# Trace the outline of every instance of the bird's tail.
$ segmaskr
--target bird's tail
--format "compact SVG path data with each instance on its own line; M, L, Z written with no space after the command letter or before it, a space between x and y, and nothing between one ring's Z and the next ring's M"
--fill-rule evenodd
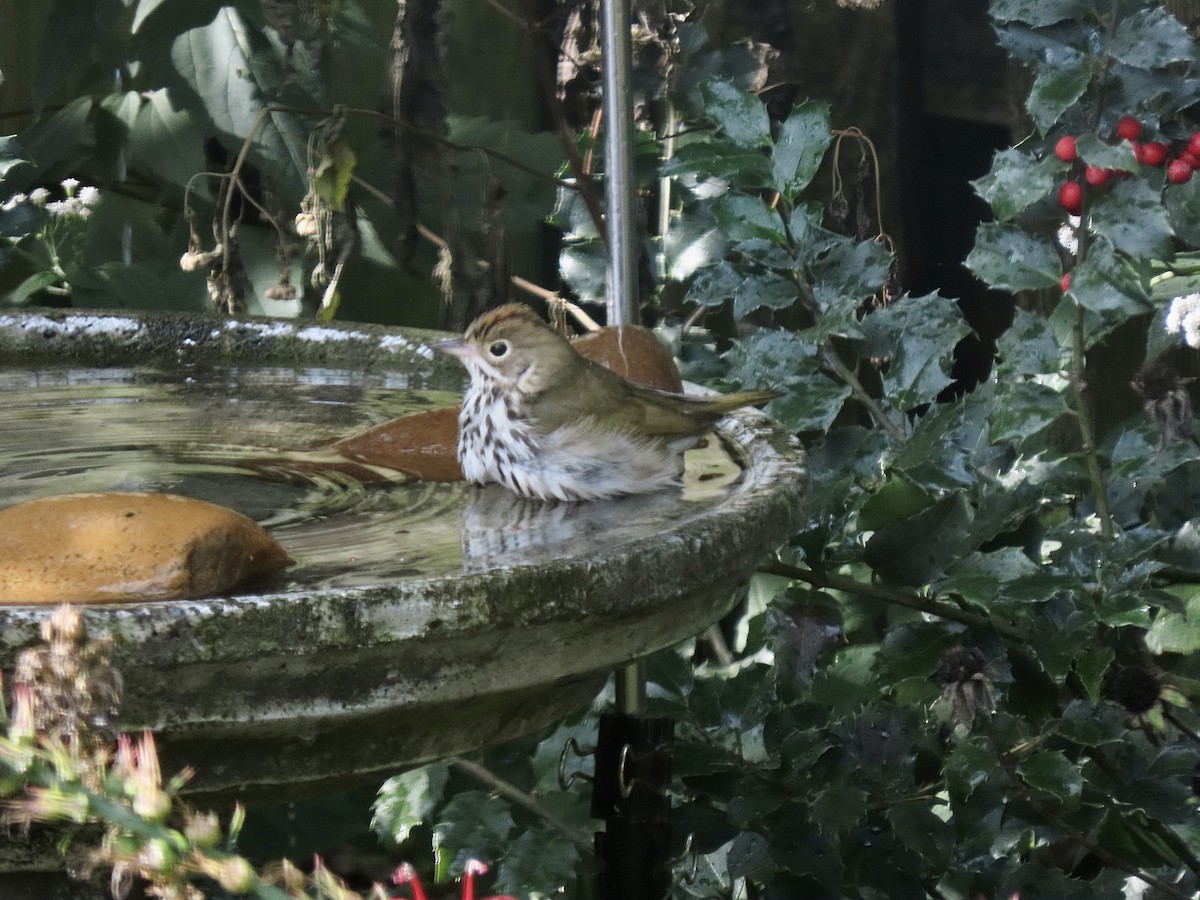
M717 394L703 400L711 411L717 414L722 415L747 406L758 406L780 396L779 392L771 390L749 390L726 394Z

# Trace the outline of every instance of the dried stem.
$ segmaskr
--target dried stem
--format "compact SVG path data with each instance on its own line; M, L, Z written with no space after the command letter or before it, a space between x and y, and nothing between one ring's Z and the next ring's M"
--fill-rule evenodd
M541 804L536 799L505 780L497 776L485 767L477 763L458 756L448 757L447 762L463 771L480 781L499 794L542 819L560 831L586 855L591 855L594 842L592 836L575 827Z
M762 566L761 571L804 582L818 588L826 587L865 597L875 599L971 627L992 629L1002 636L1017 641L1028 641L1026 630L990 616L971 612L949 604L875 584L861 581L834 573L819 573L778 562Z

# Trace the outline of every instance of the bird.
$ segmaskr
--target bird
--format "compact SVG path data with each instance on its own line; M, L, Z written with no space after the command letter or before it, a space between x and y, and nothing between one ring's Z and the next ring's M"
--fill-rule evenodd
M470 375L459 416L457 455L466 480L476 484L499 483L520 497L566 501L596 500L652 492L681 482L684 451L696 445L721 417L739 408L764 403L778 395L775 391L753 390L708 397L684 396L636 385L576 352L569 341L524 304L510 303L486 312L469 325L463 337L435 344L435 349L460 359Z

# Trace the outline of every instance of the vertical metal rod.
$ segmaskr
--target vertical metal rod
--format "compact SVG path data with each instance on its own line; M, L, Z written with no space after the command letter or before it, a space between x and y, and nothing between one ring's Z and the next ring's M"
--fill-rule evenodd
M626 715L641 715L644 709L646 694L645 671L643 661L639 661L629 664L615 671L615 705L619 713Z
M638 296L638 222L636 208L634 170L630 0L602 0L601 22L602 82L605 147L605 186L608 247L607 289L608 325L636 324Z

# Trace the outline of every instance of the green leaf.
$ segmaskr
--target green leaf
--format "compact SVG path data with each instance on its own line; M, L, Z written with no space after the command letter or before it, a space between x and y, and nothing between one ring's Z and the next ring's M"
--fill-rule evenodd
M955 301L933 294L920 297L905 296L865 317L861 324L866 340L865 355L891 358L882 374L885 396L897 409L910 409L935 398L951 381L949 370L955 345L971 331Z
M1156 654L1173 653L1191 654L1200 649L1200 584L1175 585L1171 592L1186 598L1185 613L1162 612L1156 617L1147 632L1145 637L1146 647Z
M23 305L46 288L59 282L59 276L52 271L46 270L34 273L23 280L3 297L5 302L15 305Z
M281 58L275 54L262 33L248 26L238 11L228 6L223 8L209 25L187 31L175 40L171 52L171 59L182 78L198 94L217 128L240 141L251 138L251 157L298 201L306 191L307 153L307 130L297 116L271 106L279 104L287 73Z
M946 577L937 581L935 586L940 593L959 593L969 600L984 602L995 596L1001 586L1018 578L1038 573L1041 569L1018 548L1008 547L985 553L976 552L949 567Z
M1072 800L1082 796L1083 778L1078 766L1071 762L1061 751L1038 751L1023 760L1018 767L1018 771L1028 784L1035 789L1048 793L1062 800Z
M15 136L0 136L0 183L5 178L10 170L17 166L28 163L27 154Z
M1130 142L1120 141L1115 144L1107 143L1094 133L1089 131L1078 135L1076 139L1077 154L1084 162L1101 168L1129 172L1138 172L1138 164Z
M720 137L683 143L676 149L676 153L663 167L663 175L678 177L682 185L702 200L724 194L731 187L749 191L772 187L773 183L771 159L759 148L746 148Z
M736 837L729 848L727 856L727 871L731 879L750 879L761 882L768 880L778 869L771 855L769 842L763 835L751 832L743 832Z
M527 895L532 892L548 897L561 893L566 896L573 896L575 889L575 870L580 858L578 850L568 839L543 828L533 828L523 832L505 847L503 861L498 869L494 889L499 892Z
M944 770L949 790L963 798L969 797L975 789L986 781L990 774L998 769L1000 763L992 751L983 746L971 743L963 743L954 747L947 758Z
M892 522L911 517L932 505L934 498L926 489L916 483L905 474L900 473L888 479L881 488L869 497L860 510L858 521L859 527L868 531L874 531Z
M758 197L739 193L727 195L717 199L712 206L712 212L728 240L735 243L740 241L758 238L781 244L787 241L779 214Z
M1097 193L1090 208L1093 229L1099 234L1109 239L1116 249L1132 257L1161 257L1168 249L1173 232L1159 193L1143 177L1117 179L1110 189Z
M1161 68L1175 62L1190 62L1196 57L1193 41L1186 28L1181 22L1161 7L1154 6L1136 12L1118 22L1112 38L1105 49L1109 55L1133 67L1147 69Z
M943 818L935 814L931 807L915 803L898 803L889 805L887 815L897 842L917 854L923 864L939 869L950 863L955 837L952 826Z
M689 288L686 297L688 301L707 306L719 306L733 297L745 279L730 263L723 261L715 265L704 267L698 271Z
M812 802L812 815L818 828L829 834L844 834L857 826L866 815L868 803L868 794L861 789L848 784L835 782L819 792Z
M335 212L344 212L347 193L357 162L357 157L350 145L344 138L338 138L328 147L326 154L318 163L312 178L312 188L328 205Z
M782 124L772 152L772 171L775 188L790 202L807 186L815 175L831 141L829 107L827 103L808 100L794 107L790 115Z
M1120 322L1132 316L1148 312L1153 308L1138 274L1127 261L1118 256L1107 241L1099 240L1093 243L1086 258L1071 271L1071 284L1067 295L1085 309L1102 317L1109 322Z
M440 802L449 776L448 766L443 763L433 763L406 772L388 779L382 786L375 802L372 829L398 844L405 840L412 829L426 820Z
M998 340L999 369L1008 375L1059 373L1064 369L1063 353L1046 318L1018 307L1011 325Z
M1052 155L1040 161L1017 149L1006 149L995 154L990 173L971 182L977 193L990 205L998 220L1007 221L1033 204L1043 199L1052 192L1056 180L1061 177L1063 164Z
M1036 126L1044 134L1051 130L1063 117L1064 112L1077 102L1088 87L1091 77L1091 68L1079 57L1075 65L1065 66L1060 65L1040 67L1027 99L1027 109Z
M128 127L127 149L131 168L156 175L168 183L184 188L192 177L208 168L203 149L206 129L191 111L177 105L166 88L149 92L133 92L108 98L104 106Z
M771 401L764 411L795 432L827 432L840 412L845 401L850 394L849 388L823 375L818 374L792 378L784 389L784 396ZM766 385L772 382L762 381Z
M936 502L933 506L910 518L890 524L876 531L867 541L864 552L864 560L881 578L896 584L915 586L928 584L942 574L948 566L970 549L967 545L967 536L974 517L973 510L962 493L955 493Z
M1078 17L1086 17L1092 10L1087 0L992 0L988 9L989 15L998 22L1021 22L1034 27L1042 27Z
M847 238L841 238L812 266L814 281L813 288L815 299L823 312L848 308L853 310L880 288L886 280L892 259L891 254L883 244L872 241L855 242Z
M486 860L502 858L514 823L511 812L506 802L483 791L468 791L457 794L442 808L433 829L444 867L451 871L460 871L466 859L473 858Z
M1037 238L1014 226L1000 223L983 223L977 230L975 244L966 261L967 267L992 287L1010 291L1032 290L1056 286L1061 278L1061 261L1049 241Z
M1200 177L1193 177L1183 185L1168 185L1163 194L1163 201L1170 224L1180 239L1192 246L1200 246Z
M718 129L735 144L744 147L766 146L770 141L770 126L766 108L757 96L738 87L733 81L722 79L711 79L700 86L700 92L705 104L705 113L713 119Z
M794 282L774 272L769 271L758 275L753 275L744 279L735 290L733 297L733 312L735 317L741 318L760 308L784 309L792 305L799 295L799 290Z
M1086 651L1075 660L1075 670L1089 697L1094 703L1099 700L1101 682L1105 673L1115 657L1115 651L1109 647L1095 647Z

